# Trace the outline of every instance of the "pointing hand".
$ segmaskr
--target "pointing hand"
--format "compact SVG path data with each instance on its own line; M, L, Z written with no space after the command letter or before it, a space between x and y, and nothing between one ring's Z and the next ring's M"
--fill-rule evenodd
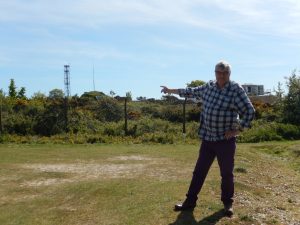
M165 94L169 93L169 89L165 86L159 86L162 88L161 92Z

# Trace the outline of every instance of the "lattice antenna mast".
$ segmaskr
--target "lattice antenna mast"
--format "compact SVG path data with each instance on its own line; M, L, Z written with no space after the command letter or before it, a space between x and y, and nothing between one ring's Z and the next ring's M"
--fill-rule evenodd
M71 96L70 83L70 66L68 65L64 65L64 76L65 92L65 97L69 97Z

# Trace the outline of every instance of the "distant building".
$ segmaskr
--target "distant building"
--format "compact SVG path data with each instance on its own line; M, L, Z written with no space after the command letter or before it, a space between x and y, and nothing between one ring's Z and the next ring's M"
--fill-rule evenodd
M265 94L264 90L264 86L262 85L249 84L246 84L242 85L242 86L246 92L249 96L256 96L263 95Z

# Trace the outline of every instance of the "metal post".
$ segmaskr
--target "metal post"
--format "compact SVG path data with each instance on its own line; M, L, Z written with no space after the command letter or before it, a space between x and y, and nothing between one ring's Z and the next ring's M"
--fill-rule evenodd
M185 140L186 134L186 106L187 98L185 98L183 105L183 126L182 131L184 140Z

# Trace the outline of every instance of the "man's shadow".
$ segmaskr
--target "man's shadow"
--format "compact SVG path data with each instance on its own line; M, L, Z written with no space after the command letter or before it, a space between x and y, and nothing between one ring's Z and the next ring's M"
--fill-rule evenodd
M213 214L202 219L201 221L197 222L195 218L192 210L188 211L182 211L178 216L175 222L168 225L214 225L225 216L224 211L221 209Z

